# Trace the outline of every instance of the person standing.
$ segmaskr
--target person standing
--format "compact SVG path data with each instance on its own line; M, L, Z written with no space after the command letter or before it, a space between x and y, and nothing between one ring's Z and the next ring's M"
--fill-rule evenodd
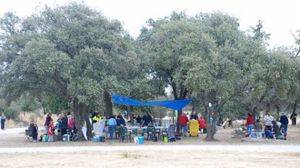
M116 116L111 116L108 121L107 123L109 131L110 139L113 139L113 136L115 132L117 123L115 117Z
M58 134L58 138L61 139L63 134L62 133L62 120L63 114L59 114L58 117L56 125L56 127Z
M61 119L61 134L62 136L66 134L67 134L68 122L67 113L64 113Z
M247 135L250 136L252 132L252 130L254 127L254 118L251 113L248 113L248 115L246 123L247 131Z
M52 121L51 114L52 113L48 113L46 116L45 123L44 124L46 133L48 134L48 128L50 124L50 121Z
M189 121L187 116L184 112L180 115L179 120L179 125L181 129L183 136L187 136L188 128L188 121Z
M140 115L137 115L136 119L135 119L137 124L142 125L142 119Z
M296 121L297 115L295 112L293 112L290 117L290 118L292 121L292 125L296 125Z
M4 130L5 129L5 125L6 117L4 114L3 112L0 118L1 118L1 129Z
M148 126L149 123L152 123L152 119L151 115L147 112L143 117L142 121L143 119L143 126Z
M280 131L281 129L284 135L284 139L286 139L288 126L288 124L289 122L287 117L283 112L280 117L280 121L281 125L280 126Z
M54 140L55 131L55 127L52 119L51 119L48 126L48 142L53 142Z
M117 121L116 119L117 123L117 126L122 126L120 125L126 126L126 122L122 115L120 113L117 117Z

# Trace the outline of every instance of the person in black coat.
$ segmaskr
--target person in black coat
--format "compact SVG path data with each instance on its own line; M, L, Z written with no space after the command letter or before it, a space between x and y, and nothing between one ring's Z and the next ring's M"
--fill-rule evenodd
M117 126L124 125L122 126L126 126L126 124L125 120L121 114L120 113L117 117L117 121L116 119L117 123Z
M290 118L292 121L292 125L296 125L296 121L297 115L295 112L293 112L290 117Z
M139 114L136 118L136 122L140 125L142 124L142 119Z
M147 112L143 117L142 119L143 121L143 126L148 126L149 123L152 123L152 119L151 115Z
M283 133L284 134L284 138L286 138L288 126L289 121L287 117L283 112L280 117L280 121L281 125L280 124L280 129Z
M33 138L34 141L37 141L38 133L38 129L37 125L33 122L31 122L28 129L30 133L29 136Z
M61 134L62 136L66 134L67 134L68 124L68 120L67 115L68 114L64 113L61 119Z

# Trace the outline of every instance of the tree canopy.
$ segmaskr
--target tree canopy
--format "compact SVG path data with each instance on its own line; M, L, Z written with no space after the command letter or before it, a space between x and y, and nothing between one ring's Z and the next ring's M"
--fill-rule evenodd
M83 4L71 3L69 5L52 8L46 7L42 11L25 18L20 18L12 12L7 13L0 20L0 92L4 100L9 103L17 100L21 97L29 97L33 98L22 102L24 111L32 109L28 103L37 101L44 108L52 112L69 109L73 110L78 121L76 126L81 127L84 120L88 122L87 117L90 110L101 110L106 115L112 115L111 94L115 92L136 98L145 99L158 96L164 96L165 88L171 86L173 99L192 98L195 111L205 116L208 122L211 117L214 122L209 124L211 131L207 139L213 139L214 125L225 117L242 117L248 112L255 112L259 110L267 110L276 109L277 112L291 110L296 111L300 95L300 76L299 49L294 51L287 47L269 48L268 41L270 34L264 31L262 21L250 29L250 33L240 30L238 19L220 12L210 13L200 13L195 16L189 16L183 12L174 12L169 16L157 19L149 19L137 39L133 39L123 28L121 22L107 18L97 11L93 10ZM300 47L300 38L296 36L296 44ZM209 103L213 103L213 109L208 108Z

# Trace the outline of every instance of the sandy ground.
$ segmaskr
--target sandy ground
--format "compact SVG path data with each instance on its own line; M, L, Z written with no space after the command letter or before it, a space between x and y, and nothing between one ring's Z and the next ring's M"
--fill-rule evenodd
M300 125L289 127L288 137L288 141L278 140L265 140L257 142L243 141L239 139L233 139L231 134L232 129L219 130L216 137L219 141L209 142L204 141L204 136L192 138L188 137L174 143L165 144L160 142L147 142L143 145L136 145L132 143L120 143L117 141L109 141L104 143L82 142L74 142L34 143L26 142L24 136L24 128L8 129L4 131L0 131L0 168L12 168L16 167L29 168L39 168L43 167L47 168L58 167L72 168L83 167L174 167L202 167L206 168L215 167L226 168L239 167L268 167L272 168L280 167L299 168L300 162Z
M261 140L256 142L254 141L248 142L250 141L244 141L240 139L232 138L232 134L233 129L228 128L224 129L218 131L215 137L216 137L217 141L211 142L204 141L205 135L201 135L198 137L186 137L179 141L171 144L175 145L179 145L190 144L190 145L207 144L213 145L214 144L251 144L278 144L287 145L300 144L300 124L296 126L289 126L288 133L288 138L286 141L282 140ZM24 133L26 128L14 128L12 129L7 129L4 131L0 130L0 148L3 147L43 147L48 146L46 147L65 146L104 146L111 145L109 146L120 145L132 145L134 146L135 144L127 142L121 143L117 140L112 141L108 141L104 143L95 143L90 141L86 142L68 142L70 143L62 142L40 142L36 143L26 142ZM157 145L155 144L167 145L161 142L157 142L145 141L145 145Z
M80 151L78 148L68 148L68 150L60 151L67 147L44 147L42 152L38 147L31 148L22 153L14 152L0 154L0 167L15 168L21 167L24 168L36 168L41 167L45 168L60 167L67 168L92 167L131 167L135 168L144 167L161 167L165 168L172 167L217 167L224 168L257 167L261 168L268 167L272 168L281 167L298 168L300 163L300 145L290 146L282 146L277 150L271 150L276 148L276 146L252 145L243 145L239 146L225 145L215 145L181 146L177 145L169 146L148 146L132 147L129 146L105 148L94 147L80 147ZM49 152L45 151L47 149L51 149ZM94 151L89 150L94 148Z

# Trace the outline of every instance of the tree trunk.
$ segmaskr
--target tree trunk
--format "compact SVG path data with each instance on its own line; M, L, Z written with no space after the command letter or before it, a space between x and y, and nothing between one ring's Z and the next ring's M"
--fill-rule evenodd
M206 123L207 134L206 139L207 141L211 141L215 140L214 137L214 136L216 132L216 123L217 125L216 118L217 120L216 114L213 114L213 115L208 112L207 114L206 121L207 125Z
M205 139L207 140L205 141L213 141L214 139L215 132L215 128L216 126L215 125L207 124L206 128L207 130L207 135Z
M210 93L205 96L205 100L209 100L206 102L210 103L208 102L212 103L212 107L208 108L207 105L208 104L203 104L206 106L204 106L206 110L206 124L207 134L206 139L207 141L211 141L215 140L214 137L214 136L216 132L216 127L218 120L218 118L220 113L219 106L219 102L217 105L215 101L216 100L215 97L216 97L214 92L212 93Z
M271 109L271 107L270 103L267 103L266 106L266 112L270 113Z
M113 115L113 108L112 110L113 105L111 100L111 96L109 92L106 90L105 90L103 94L104 98L105 106L105 116L109 116Z
M88 114L84 114L83 116L86 124L87 130L87 137L89 140L92 136L92 125L90 121L89 116Z
M84 123L84 119L83 114L85 114L87 110L86 105L83 103L78 103L78 99L75 98L73 101L73 107L75 122L75 126L77 130L78 135L80 140L84 140L84 137L82 131L82 127Z
M279 105L275 105L277 114L276 119L278 121L279 121L280 113L280 106Z
M252 113L254 114L252 114L254 117L255 122L259 117L258 115L257 108L255 105L252 109Z
M298 103L296 99L293 105L293 109L292 113L296 113L297 107L297 103Z

